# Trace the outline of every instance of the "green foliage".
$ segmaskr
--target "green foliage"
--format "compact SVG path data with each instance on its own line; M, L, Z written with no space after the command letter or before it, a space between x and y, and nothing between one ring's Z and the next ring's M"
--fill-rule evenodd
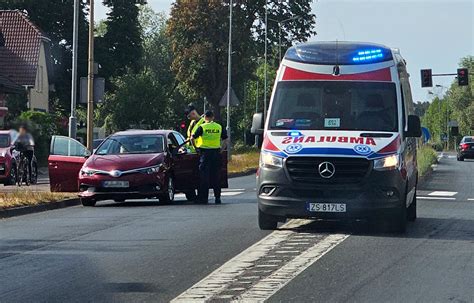
M432 148L428 146L423 146L419 148L418 147L417 156L417 160L419 175L422 176L426 174L431 168L431 165L436 163L437 161L437 156L436 151Z
M227 89L227 57L228 53L229 9L228 4L222 1L176 1L172 7L167 32L171 40L174 57L172 68L176 73L180 91L189 99L201 99L205 97L216 112L216 119L220 120L221 113L218 104ZM234 90L245 86L245 82L251 77L257 65L255 58L263 55L264 31L265 0L245 0L234 7L232 73ZM315 16L311 13L310 0L290 1L271 0L268 6L269 17L276 20L283 20L297 15L302 17L286 23L283 27L282 43L284 48L294 42L304 41L314 33ZM278 41L278 22L270 22L268 26L269 53L272 54L272 47L276 46Z
M447 121L457 121L459 124L459 129L460 137L465 135L474 134L474 99L473 95L474 87L474 78L472 75L472 71L474 71L474 56L468 56L461 59L460 66L468 68L470 72L469 86L465 87L460 87L457 82L457 80L454 80L451 86L442 99L436 98L433 100L427 109L422 119L423 125L427 127L432 134L434 141L439 141L442 134L447 132ZM452 147L455 138L451 138L450 144Z
M140 70L141 63L140 59L142 55L142 35L141 26L138 21L139 11L139 7L136 1L112 0L104 0L103 3L110 9L107 18L100 28L102 32L102 37L97 38L97 61L102 65L101 75L108 79L112 77L120 76L129 71L136 72Z

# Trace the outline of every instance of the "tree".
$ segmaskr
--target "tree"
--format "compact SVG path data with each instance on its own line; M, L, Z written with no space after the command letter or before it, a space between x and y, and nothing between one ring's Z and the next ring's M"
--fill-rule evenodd
M107 94L105 102L99 105L98 113L99 123L105 125L110 132L134 127L153 128L175 128L179 121L185 102L183 98L176 89L175 75L171 69L173 58L168 37L165 35L166 19L165 14L157 14L147 6L143 6L140 10L139 18L143 53L140 59L142 63L140 70L136 72L129 69L122 75L110 79L114 89Z
M102 37L97 37L97 60L101 66L101 75L108 79L112 77L123 75L128 70L135 72L139 71L141 64L140 60L142 55L142 35L141 26L138 19L139 11L139 5L144 1L116 0L103 0L104 5L110 8L107 18L100 28L102 32L106 30Z
M50 94L52 99L58 99L64 108L70 109L71 77L72 51L73 21L73 8L74 0L69 0L55 1L53 6L50 1L26 0L21 1L15 0L2 0L0 3L0 9L18 9L26 13L29 19L45 33L51 40L51 54L53 58L54 76L52 80L56 90ZM79 24L78 71L79 76L87 74L87 28L88 24L85 11L86 5L86 0L80 1Z
M218 103L227 88L227 54L229 19L229 8L228 1L219 1L176 1L172 7L167 32L171 40L174 57L172 68L176 73L180 90L188 99L201 99L206 97L216 112L216 118L220 120L220 110ZM232 71L234 88L243 86L244 82L250 78L256 66L255 58L262 55L264 46L264 30L265 0L241 0L234 6L233 39L233 57ZM310 0L286 1L270 0L268 7L268 13L271 18L277 20L283 20L291 16L301 16L301 18L285 23L283 31L282 42L284 48L292 43L304 41L314 34L315 15L311 13ZM278 43L278 26L276 22L268 23L268 39L270 46L270 51Z

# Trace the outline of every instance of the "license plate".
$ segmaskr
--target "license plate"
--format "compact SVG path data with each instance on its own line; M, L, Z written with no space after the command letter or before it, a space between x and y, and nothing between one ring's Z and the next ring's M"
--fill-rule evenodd
M311 212L346 212L346 204L342 203L308 203L308 210Z
M129 186L129 182L127 181L104 181L103 183L103 187L110 188L128 188Z

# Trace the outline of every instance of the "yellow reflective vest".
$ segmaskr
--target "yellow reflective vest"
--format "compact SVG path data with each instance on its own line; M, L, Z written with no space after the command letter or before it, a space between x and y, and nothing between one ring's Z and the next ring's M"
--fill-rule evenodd
M202 123L201 127L203 131L201 136L196 139L195 143L196 147L206 149L219 149L221 146L222 126L215 122L210 122L208 123Z
M187 139L191 139L191 138L194 133L198 128L202 124L206 122L202 116L198 121L195 120L191 121L188 127L187 134Z

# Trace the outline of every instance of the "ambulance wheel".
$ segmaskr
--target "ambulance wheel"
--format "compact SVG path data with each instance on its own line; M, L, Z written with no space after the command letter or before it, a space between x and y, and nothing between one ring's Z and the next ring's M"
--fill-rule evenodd
M86 198L80 198L80 201L83 206L87 207L91 207L95 206L96 202L94 199Z
M405 233L407 224L407 209L405 205L405 203L402 204L398 211L394 212L390 219L390 229L392 232L401 233Z
M263 230L273 230L277 229L278 222L278 218L274 216L263 213L259 208L258 213L258 224L260 229Z
M412 202L408 208L407 211L407 217L408 221L413 222L416 220L417 216L417 203L416 192L413 198Z

